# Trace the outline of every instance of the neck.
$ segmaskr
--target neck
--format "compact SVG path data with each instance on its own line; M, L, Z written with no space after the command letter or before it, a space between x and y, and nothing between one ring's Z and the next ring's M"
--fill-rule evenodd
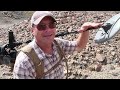
M52 43L49 43L45 42L47 43L42 43L36 42L39 47L45 52L43 53L52 54L53 49L52 48Z

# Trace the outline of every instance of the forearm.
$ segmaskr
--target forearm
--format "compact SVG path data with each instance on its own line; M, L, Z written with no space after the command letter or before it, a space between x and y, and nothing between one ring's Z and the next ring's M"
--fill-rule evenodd
M85 32L80 33L76 41L77 41L77 51L80 51L85 48L87 43L89 39L89 31L85 31Z
M89 39L89 31L85 31L88 30L90 28L96 28L96 29L100 27L101 25L102 27L102 23L95 23L88 22L84 23L81 27L79 31L80 33L77 39L77 51L80 51L85 48L86 45Z

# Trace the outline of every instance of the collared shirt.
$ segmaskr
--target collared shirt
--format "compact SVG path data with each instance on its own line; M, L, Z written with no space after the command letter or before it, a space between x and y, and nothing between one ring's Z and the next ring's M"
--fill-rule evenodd
M28 60L30 59L27 55L22 52L20 52L16 58L15 64L14 65L13 74L13 78L16 79L35 79L36 75L35 68L33 63L32 60ZM53 43L53 51L52 55L47 55L49 54L44 53L44 51L42 51L42 50L36 43L34 39L30 44L29 42L30 47L31 45L33 49L34 49L40 60L43 60L44 64L44 72L48 71L50 69L58 62L60 58L59 53L58 53L56 48L57 48L54 42ZM72 54L75 50L77 46L77 42L75 41L70 41L62 39L56 38L55 38L57 42L58 42L60 46L64 51L66 55L68 55ZM63 79L64 77L64 68L63 66L64 62L60 62L62 63L56 68L46 75L44 75L46 76L42 78L44 79Z

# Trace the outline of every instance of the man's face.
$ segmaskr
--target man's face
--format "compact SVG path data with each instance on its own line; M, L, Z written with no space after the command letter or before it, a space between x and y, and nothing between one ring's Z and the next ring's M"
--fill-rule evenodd
M53 42L56 32L56 21L55 23L51 17L47 17L43 18L41 22L36 26L35 25L32 31L32 32L35 37L37 41L38 42L43 43L41 42L45 43L43 42L47 43L45 42L49 43Z

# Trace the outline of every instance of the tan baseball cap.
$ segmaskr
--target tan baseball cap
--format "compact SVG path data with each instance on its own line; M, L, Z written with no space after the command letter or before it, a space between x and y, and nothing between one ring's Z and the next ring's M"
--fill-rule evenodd
M50 11L35 11L32 16L31 19L31 28L33 24L36 25L38 25L43 18L47 16L50 16L51 17L56 21L53 15Z

